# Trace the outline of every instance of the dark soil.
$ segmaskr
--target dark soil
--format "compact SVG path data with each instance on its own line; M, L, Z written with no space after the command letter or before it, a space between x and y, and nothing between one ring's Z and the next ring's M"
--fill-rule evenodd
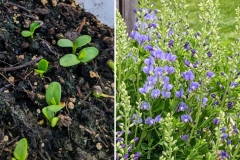
M114 34L113 30L107 26L102 24L90 13L86 12L73 2L71 0L59 3L54 8L51 2L44 4L44 0L14 0L8 1L4 0L0 2L0 160L6 160L11 159L16 144L21 138L25 137L28 141L28 160L76 160L113 159L114 151L113 142L114 144L114 99L110 98L95 98L92 93L93 89L95 85L100 86L103 92L108 95L114 95L114 78L113 73L106 63L109 60L114 60ZM60 48L56 43L60 38L64 37L74 40L81 35L90 35L93 39L87 46L93 46L99 49L99 55L93 60L86 64L80 64L76 66L65 68L59 65L59 60L64 54L71 53L71 48ZM41 112L42 108L47 106L45 99L45 86L54 81L60 82L62 89L62 96L61 101L66 104L64 108L56 114L61 118L57 126L52 128L47 120ZM29 30L29 25L34 21L40 21L44 24L34 32L34 39L28 38L21 37L21 30ZM49 61L49 68L42 78L33 71L37 68L37 61L43 58ZM30 63L34 58L36 62ZM95 74L95 78L91 76ZM73 103L74 108L71 108Z

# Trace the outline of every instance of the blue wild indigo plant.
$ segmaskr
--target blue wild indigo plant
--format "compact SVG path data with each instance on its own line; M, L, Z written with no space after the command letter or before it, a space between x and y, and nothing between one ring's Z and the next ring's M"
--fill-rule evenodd
M217 19L219 14L218 5L218 1L208 0L202 0L198 5L202 15L198 15L199 21L195 23L202 26L201 31L195 31L190 28L188 24L186 5L186 0L174 0L170 2L165 0L160 0L160 9L154 9L155 3L151 4L149 0L138 0L139 8L135 9L136 19L134 29L130 35L125 34L126 26L117 10L117 15L116 33L116 77L117 81L116 106L116 112L117 116L116 121L116 159L125 160L149 159L154 160L196 160L207 159L205 160L228 159L235 160L240 159L240 146L239 142L240 114L240 87L239 83L240 79L239 63L240 39L240 9L236 8L236 40L227 45L220 40Z

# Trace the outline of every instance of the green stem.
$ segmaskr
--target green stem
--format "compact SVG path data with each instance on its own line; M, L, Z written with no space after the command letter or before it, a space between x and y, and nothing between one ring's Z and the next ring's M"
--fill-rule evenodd
M142 142L147 133L147 129L148 128L144 127L140 138L138 143L137 148L136 150L138 151L141 149L139 149Z
M232 157L232 160L235 160L235 156L236 157L238 152L240 148L239 146L240 146L239 144L238 144L236 149L235 149L234 153Z

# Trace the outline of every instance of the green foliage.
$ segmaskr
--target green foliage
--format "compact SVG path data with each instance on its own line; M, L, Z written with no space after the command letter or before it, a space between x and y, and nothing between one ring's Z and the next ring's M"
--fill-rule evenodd
M79 53L77 57L75 54L67 54L60 59L60 65L64 67L68 67L81 63L81 62L84 63L91 61L93 59L98 55L99 51L98 52L97 48L93 47L85 47L87 48L83 48Z
M23 37L29 37L30 35L31 39L33 39L33 35L35 30L40 27L40 22L33 22L30 26L30 31L26 30L22 31L21 33Z
M45 73L47 71L48 67L48 61L44 59L43 59L39 61L38 65L38 69L34 69L35 71L35 72L39 73L41 79L43 75L43 73Z
M91 37L87 35L85 35L78 37L73 43L71 40L67 39L62 39L58 40L57 44L59 45L57 46L64 47L71 47L72 49L72 53L74 54L76 53L76 49L81 47L87 44L91 41Z
M51 106L44 107L42 110L42 111L44 115L48 120L52 127L55 127L59 119L58 117L55 117L55 114L63 108L62 106L58 105L49 105Z
M114 71L114 62L112 60L108 60L107 63L107 64L111 69L113 73Z
M17 145L13 153L14 155L15 156L11 159L14 160L26 160L28 155L28 150L27 152L28 147L28 143L26 138L22 138L17 144Z
M60 104L61 94L61 85L57 82L54 82L50 83L46 91L46 101L48 105L58 105Z
M64 107L60 106L61 92L61 85L57 82L53 82L51 83L50 83L46 91L46 101L49 106L43 108L42 111L43 113L50 123L52 127L56 126L57 123L59 119L58 117L55 117L55 114Z

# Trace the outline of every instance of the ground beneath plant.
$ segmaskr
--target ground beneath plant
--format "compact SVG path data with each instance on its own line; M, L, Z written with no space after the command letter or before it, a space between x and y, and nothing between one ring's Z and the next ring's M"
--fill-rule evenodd
M28 141L28 160L78 160L113 159L114 151L114 98L95 98L92 93L94 86L99 86L105 94L114 96L114 78L113 73L107 64L107 60L114 60L114 30L100 23L91 13L87 13L72 1L68 0L56 3L54 0L48 2L44 0L26 0L22 1L16 0L8 1L4 0L0 2L0 159L5 160L11 159L16 144L21 138L25 137ZM65 68L59 65L59 59L64 55L71 52L71 48L61 48L57 46L58 39L65 37L74 40L81 35L90 35L93 40L87 46L93 46L99 49L99 55L89 63ZM47 85L54 81L60 82L62 89L62 95L61 102L65 103L65 107L56 114L60 119L57 126L52 128L42 113L42 108L48 106L44 98ZM21 30L29 30L29 25L35 21L40 21L42 25L35 31L33 39L29 38L25 38L21 36ZM33 71L37 68L37 62L42 58L49 60L49 68L42 78Z

